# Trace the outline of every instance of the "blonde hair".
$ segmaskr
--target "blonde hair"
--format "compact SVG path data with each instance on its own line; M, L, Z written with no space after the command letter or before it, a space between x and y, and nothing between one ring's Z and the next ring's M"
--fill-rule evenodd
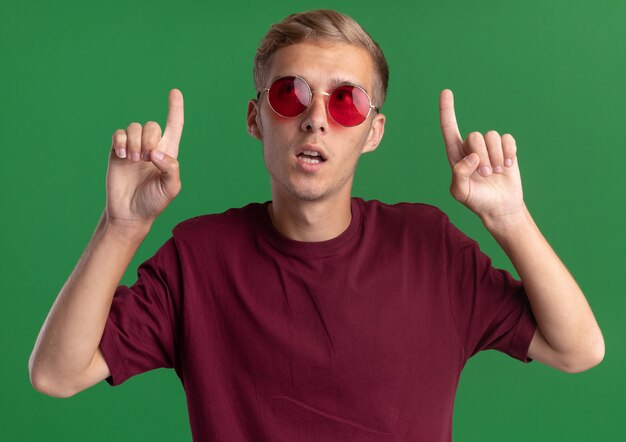
M327 40L348 43L366 50L372 58L375 68L375 84L371 92L373 104L378 108L382 107L386 98L389 75L388 65L379 46L356 21L344 14L331 10L315 10L290 15L279 23L272 25L260 43L255 54L253 72L255 89L259 91L266 87L269 64L274 53L281 48L306 40Z

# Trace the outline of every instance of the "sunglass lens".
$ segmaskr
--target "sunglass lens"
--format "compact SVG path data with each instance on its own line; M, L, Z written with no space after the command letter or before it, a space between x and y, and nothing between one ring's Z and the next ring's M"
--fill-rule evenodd
M309 104L310 98L310 91L307 85L302 79L295 77L285 77L277 80L271 85L268 94L269 102L272 108L279 114L285 117L294 117L303 113Z
M328 107L332 118L338 123L345 126L355 126L363 122L369 114L370 108L370 100L364 90L356 86L348 85L344 85L336 88L329 99Z

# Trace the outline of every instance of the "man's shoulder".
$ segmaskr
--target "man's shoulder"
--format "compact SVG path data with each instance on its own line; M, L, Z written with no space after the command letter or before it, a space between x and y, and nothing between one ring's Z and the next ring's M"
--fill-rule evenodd
M264 204L258 203L251 203L243 207L229 209L221 213L207 214L194 217L183 221L174 227L173 234L175 238L205 236L212 233L212 236L231 235L237 232L247 230L258 223L258 219L264 209Z
M414 221L425 223L449 223L448 217L442 210L435 206L429 204L408 202L386 203L376 200L363 200L359 198L354 198L362 210L365 217L379 217L384 220L395 221L399 222Z

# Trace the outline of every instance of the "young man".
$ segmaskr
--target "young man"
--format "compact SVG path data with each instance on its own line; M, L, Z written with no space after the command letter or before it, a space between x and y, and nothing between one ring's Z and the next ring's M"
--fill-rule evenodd
M451 91L440 93L441 126L452 173L452 195L477 214L514 263L524 285L490 266L490 261L434 207L417 204L388 205L351 198L352 181L360 154L375 150L384 134L385 116L379 112L385 98L388 70L380 49L352 19L330 10L292 15L270 29L255 57L255 84L259 95L248 104L247 131L262 143L265 162L271 177L272 201L188 220L175 227L172 238L139 270L139 280L130 288L116 286L155 218L180 191L177 155L183 124L183 99L178 89L170 92L167 124L163 135L157 123L133 124L114 133L108 171L106 207L93 239L58 297L42 329L29 364L34 388L53 396L68 397L104 379L115 385L138 373L160 367L174 367L185 388L194 440L341 441L450 441L453 401L460 373L468 358L480 350L495 348L523 361L534 359L569 373L585 370L599 363L604 353L603 337L580 289L539 232L524 204L514 138L509 135L471 133L464 141L457 128Z

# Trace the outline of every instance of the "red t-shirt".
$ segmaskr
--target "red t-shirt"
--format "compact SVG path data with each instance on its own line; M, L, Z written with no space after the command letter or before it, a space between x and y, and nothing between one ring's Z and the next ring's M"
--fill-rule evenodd
M111 371L110 383L114 386L141 372L161 367L174 367L184 386L194 441L450 441L454 398L461 371L469 357L483 349L497 349L525 362L536 325L521 284L504 271L492 268L490 260L479 251L477 244L458 231L437 208L420 204L390 204L352 199L352 223L338 238L318 243L297 242L282 236L272 225L264 205L257 204L185 221L173 229L173 237L149 260L138 269L139 279L131 288L118 287L100 347Z

